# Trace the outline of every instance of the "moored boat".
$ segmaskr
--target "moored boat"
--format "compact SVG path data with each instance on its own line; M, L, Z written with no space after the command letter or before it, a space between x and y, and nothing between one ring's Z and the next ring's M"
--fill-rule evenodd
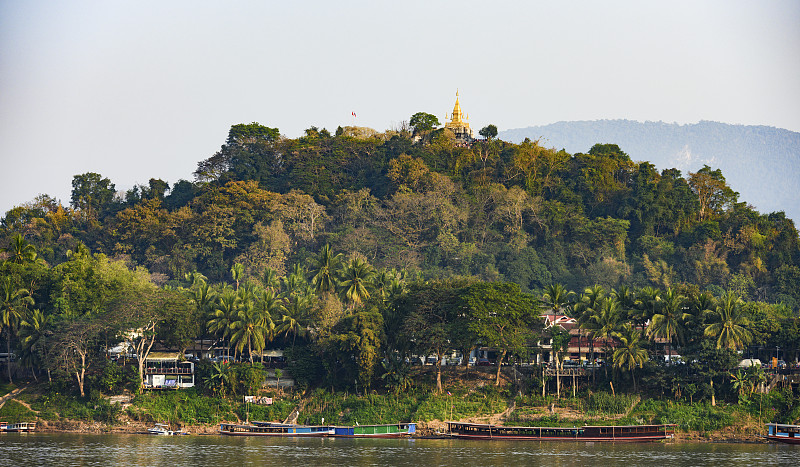
M800 444L800 425L770 423L766 425L768 429L768 434L764 437L768 440L791 444Z
M671 439L674 435L675 424L648 425L613 426L551 427L528 427L452 422L447 422L449 435L455 438L485 440L527 440L550 441L597 441L601 442L610 441L622 442L629 441L638 442Z
M36 430L36 422L28 422L12 423L0 422L0 432L17 432L24 433L31 432Z
M186 435L189 433L178 431L174 431L170 429L169 425L165 424L156 423L154 427L147 430L148 434L155 435Z
M397 424L369 425L341 426L335 427L335 432L333 436L337 437L360 438L393 438L407 436L416 432L416 427L415 423L401 423Z
M335 433L335 427L331 426L319 426L301 425L283 424L268 422L254 422L251 424L245 425L239 424L221 423L219 430L221 434L235 436L271 436L294 437L318 437L333 436Z
M254 421L249 424L220 424L220 434L244 436L253 435L259 436L314 437L372 438L395 438L409 435L416 432L416 425L412 423L384 424L376 425L337 426L323 425L308 425L286 424L272 422Z

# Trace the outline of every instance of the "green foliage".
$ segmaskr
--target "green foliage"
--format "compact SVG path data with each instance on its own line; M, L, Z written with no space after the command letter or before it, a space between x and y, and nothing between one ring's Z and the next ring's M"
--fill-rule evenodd
M36 413L29 409L19 402L15 400L8 400L0 409L0 420L7 421L10 423L27 422L36 421L37 417Z
M250 395L254 394L261 389L266 377L266 373L263 367L260 363L251 365L249 364L242 364L236 365L237 378L241 386L239 393L245 395Z
M164 422L188 424L215 424L225 420L235 420L235 411L238 404L224 398L210 397L199 393L193 388L178 391L145 392L131 400L132 406L127 409L127 413L132 419L147 422Z
M123 384L124 380L123 368L114 361L110 361L103 367L102 372L97 382L98 387L104 392L108 394L115 394L120 390Z
M413 128L415 134L420 133L428 132L440 125L438 118L434 115L423 112L418 112L411 116L408 124Z
M607 416L623 414L629 411L633 406L638 397L637 395L621 394L613 395L608 392L597 392L589 395L585 403L585 409L589 415L600 415Z
M704 402L691 405L677 404L671 401L664 401L653 399L648 399L639 404L632 415L640 417L651 423L662 424L675 423L680 431L693 431L708 432L720 430L734 424L735 419L731 411L723 408L713 407L710 403Z

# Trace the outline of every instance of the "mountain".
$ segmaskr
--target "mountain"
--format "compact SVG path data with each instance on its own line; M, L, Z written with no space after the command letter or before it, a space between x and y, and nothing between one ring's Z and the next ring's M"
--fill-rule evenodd
M684 125L660 122L641 122L624 120L558 122L548 125L506 130L499 133L501 139L517 143L525 138L540 139L544 146L564 149L571 153L586 152L596 143L615 143L635 161L649 161L659 169L677 168L686 175L708 165L713 169L719 168L732 188L741 194L739 200L747 202L763 213L783 211L793 220L800 221L800 133L766 126L734 125L708 121Z

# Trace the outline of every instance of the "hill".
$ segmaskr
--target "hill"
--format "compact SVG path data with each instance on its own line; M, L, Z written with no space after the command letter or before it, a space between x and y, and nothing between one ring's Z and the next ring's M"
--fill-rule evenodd
M762 212L784 211L790 219L800 220L800 133L774 127L734 125L708 121L684 125L660 122L641 122L625 120L559 122L548 125L506 130L499 133L500 138L513 142L520 142L525 138L542 139L541 143L549 147L562 148L571 153L588 151L595 143L616 143L635 161L651 161L658 169L677 168L685 175L690 171L694 172L706 165L721 169L729 184L740 193L740 200L745 200Z

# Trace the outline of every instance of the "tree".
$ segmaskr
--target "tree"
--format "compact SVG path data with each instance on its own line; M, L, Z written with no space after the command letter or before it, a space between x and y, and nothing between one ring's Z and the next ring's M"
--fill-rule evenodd
M498 132L498 130L496 126L492 124L491 124L479 130L479 135L483 136L485 139L490 140L497 136Z
M238 291L239 289L240 283L243 278L244 272L244 268L243 264L239 263L235 263L231 269L231 275L234 281L235 285L235 290Z
M315 287L318 293L331 293L335 291L338 284L338 279L339 271L343 257L342 254L334 254L329 244L325 244L316 259L312 259L311 273L312 275L312 283Z
M566 309L572 304L572 299L575 294L571 291L569 291L561 284L551 284L545 288L545 292L542 297L542 305L554 314L562 313L566 313Z
M226 144L231 145L237 145L241 146L277 140L280 136L279 128L272 128L264 126L256 122L248 124L237 124L231 126L227 139Z
M71 205L75 208L80 210L90 217L97 217L103 209L110 205L113 200L115 193L115 185L107 178L102 178L101 174L90 172L73 176L71 198Z
M52 351L49 356L52 366L56 366L75 376L81 398L85 397L86 372L94 364L99 352L99 337L111 328L104 320L80 318L64 323L58 327L51 342L52 346Z
M720 169L712 170L707 164L695 173L689 173L689 184L692 190L697 196L700 204L699 219L701 221L705 220L712 216L718 215L725 209L732 207L737 200L739 194L731 189L727 184L725 179Z
M429 132L441 124L435 115L423 112L418 112L411 116L409 123L413 129L413 134L416 135Z
M101 320L111 324L122 333L127 335L132 345L137 358L140 389L144 384L144 375L145 364L160 330L168 316L180 313L184 314L188 311L189 303L180 292L151 287L147 290L138 290L134 293L125 294L110 305L109 316Z
M10 255L6 261L16 264L22 264L35 261L37 257L36 249L33 245L27 242L21 234L16 234L11 239L8 247L0 248L0 252L4 252Z
M20 322L19 333L19 337L23 354L20 360L28 362L28 366L32 367L41 366L46 363L49 350L47 340L48 335L53 332L47 328L52 324L53 319L52 315L47 315L38 309L34 309L29 315ZM51 381L49 366L47 369L48 379Z
M705 327L704 335L708 337L716 338L716 349L723 349L738 350L745 347L752 340L752 334L748 328L751 323L749 318L742 307L743 301L733 292L729 291L717 299L717 306L711 314L713 322Z
M351 304L352 308L360 305L365 301L370 298L370 289L372 289L372 279L374 276L374 270L367 262L359 258L354 258L345 267L342 275L341 290L341 294L345 301Z
M268 323L272 323L271 319L264 315L262 311L256 307L252 300L245 300L239 310L236 318L231 324L232 333L231 338L231 343L240 354L247 345L250 363L253 364L253 355L252 348L255 347L259 352L259 357L261 357L265 343L265 338L268 331Z
M555 364L557 373L556 376L557 390L557 394L560 399L560 373L563 369L563 360L562 355L568 348L570 340L569 332L567 331L559 325L554 325L550 327L549 331L551 339L551 347L553 355L553 360Z
M281 323L277 328L277 333L284 334L285 338L292 334L292 347L294 347L295 341L298 336L304 337L307 332L308 326L309 312L311 308L311 297L304 295L293 295L285 309L281 319Z
M620 321L621 321L619 301L614 297L606 297L601 300L589 319L587 325L592 331L592 339L603 339L603 348L606 361L610 353L611 343L611 339L620 328Z
M541 321L538 317L536 299L531 295L522 293L518 285L513 283L478 283L462 290L459 294L469 317L469 329L483 345L496 348L501 352L497 360L496 386L500 384L501 363L508 353L521 354L533 334L541 330Z
M9 382L12 382L11 366L11 341L15 330L24 315L28 305L34 305L34 300L30 295L28 290L23 288L17 288L11 277L6 276L0 284L0 325L5 335L7 355L8 355L7 366Z
M402 326L402 333L406 341L412 342L416 353L425 357L432 353L436 354L437 380L436 391L440 394L443 390L441 376L441 360L445 352L451 345L451 334L452 326L458 315L458 306L456 302L458 294L456 286L461 285L457 282L443 280L413 284L410 288L408 293L400 297L395 303L397 313L401 316L405 316Z
M651 320L650 324L647 329L647 335L652 338L663 338L667 340L667 356L671 359L671 343L677 338L679 342L683 342L684 338L684 322L692 316L684 311L686 298L669 287L663 295L663 299L658 313L653 314Z
M219 297L214 306L207 324L208 329L219 336L223 340L227 339L231 332L231 325L235 320L238 313L240 302L239 296L236 291L229 288L226 288ZM230 341L228 347L230 350Z
M613 363L616 368L620 368L631 372L633 383L633 389L636 393L636 382L634 370L637 366L641 368L648 359L647 351L642 346L642 335L640 331L635 329L627 322L623 327L621 331L614 333L615 337L619 340L620 344L615 350L613 354Z

